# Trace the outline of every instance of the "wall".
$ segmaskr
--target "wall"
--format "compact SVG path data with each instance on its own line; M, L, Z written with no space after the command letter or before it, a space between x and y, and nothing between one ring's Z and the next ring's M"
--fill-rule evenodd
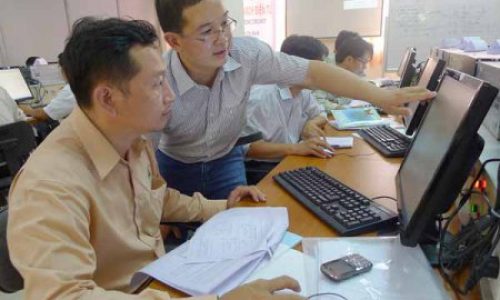
M428 56L432 47L439 46L443 38L460 38L466 36L480 36L488 42L500 38L499 16L500 12L500 1L496 0L417 0L395 0L390 2L386 53L388 69L397 68L403 54L407 47L417 47L417 60L422 61Z
M63 50L64 42L68 35L73 22L79 18L88 15L107 17L129 17L148 20L155 25L159 33L161 32L154 8L154 0L21 0L1 0L0 17L0 66L8 66L23 65L28 56L41 56L50 61L57 61L57 55Z
M241 36L244 35L244 19L243 0L222 0L223 3L226 8L229 12L229 15L233 18L237 20L237 25L236 30L234 34L237 36Z

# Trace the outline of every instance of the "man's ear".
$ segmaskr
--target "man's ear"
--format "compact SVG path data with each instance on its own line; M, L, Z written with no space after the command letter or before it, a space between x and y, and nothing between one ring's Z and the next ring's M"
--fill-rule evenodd
M163 34L163 36L165 41L170 47L176 51L178 51L180 48L181 47L180 38L179 34L171 32L167 32Z
M350 64L354 63L356 59L352 56L350 55L349 55L345 58L345 63L346 61L349 65Z
M98 106L108 114L113 117L117 116L117 111L116 100L115 98L117 97L116 92L113 88L106 83L99 83L93 90L94 105Z

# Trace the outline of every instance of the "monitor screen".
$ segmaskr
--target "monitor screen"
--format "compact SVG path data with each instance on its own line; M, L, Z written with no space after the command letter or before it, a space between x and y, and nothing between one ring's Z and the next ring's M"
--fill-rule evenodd
M498 90L478 79L462 74L458 80L445 74L440 84L436 98L431 102L418 132L413 140L396 177L396 184L398 192L398 208L400 213L401 231L401 240L404 245L414 246L420 241L422 233L426 227L433 223L437 214L445 212L457 196L464 183L471 166L466 163L470 156L468 150L471 146L477 131ZM460 174L466 174L461 183ZM468 155L461 155L464 151Z
M410 86L414 75L415 75L415 68L414 66L416 54L416 50L413 48L408 48L404 55L399 67L397 73L400 77L400 83L399 88Z
M5 89L10 96L16 101L20 101L34 98L26 82L21 73L20 69L14 68L12 69L4 69L0 70L0 86Z
M422 68L417 86L426 88L431 91L435 91L438 85L441 76L444 70L445 65L444 61L439 59L429 58L426 63L424 67ZM412 135L415 130L419 125L422 118L426 110L428 105L428 101L423 101L419 102L413 102L408 104L408 108L410 109L411 113L403 118L404 123L407 129L406 132L407 135Z

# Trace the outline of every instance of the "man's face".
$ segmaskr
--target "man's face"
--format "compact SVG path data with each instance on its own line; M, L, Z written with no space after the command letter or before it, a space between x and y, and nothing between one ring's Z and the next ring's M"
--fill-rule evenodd
M177 50L181 55L183 61L191 65L199 68L216 69L222 66L227 61L228 51L232 37L231 28L233 20L228 17L228 11L226 11L220 0L203 0L197 4L186 8L183 12L184 25L181 34L179 34L179 46Z
M173 94L167 82L164 77L165 71L165 65L162 59L158 48L151 46L135 46L130 49L129 55L140 71L127 83L128 87L128 92L124 93L119 93L119 98L116 102L117 120L124 128L129 128L134 133L142 134L163 129L170 116L171 110L171 106L174 100Z
M355 58L349 55L346 59L348 63L346 64L348 70L358 75L359 76L366 76L365 71L369 62L371 61L371 56L369 52L365 52L363 56L358 58Z

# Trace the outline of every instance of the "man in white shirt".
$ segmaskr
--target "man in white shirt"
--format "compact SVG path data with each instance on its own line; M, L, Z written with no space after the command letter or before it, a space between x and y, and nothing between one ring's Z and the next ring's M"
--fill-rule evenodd
M12 123L19 121L25 121L26 117L24 113L18 107L16 103L10 96L5 89L0 86L0 125L4 125Z
M262 133L264 139L252 143L248 146L246 166L246 173L249 184L255 184L262 179L285 155L311 155L323 158L329 158L334 150L322 138L325 134L323 130L327 123L327 119L320 114L322 109L315 99L310 90L303 89L299 86L260 85L252 87L247 109L247 125L244 131L244 135L258 131ZM281 52L311 60L322 61L328 54L328 49L321 41L310 36L304 36L292 35L285 39L281 47ZM331 152L326 152L325 148Z
M35 120L40 122L49 120L50 119L54 120L59 121L67 117L71 112L76 105L76 101L75 97L72 92L69 84L66 84L58 93L45 107L41 108L32 108L28 105L21 105L19 106L24 112L26 114L33 117Z
M341 31L335 43L335 64L339 67L351 72L361 77L365 77L365 71L373 56L373 45L365 40L356 33L347 31ZM327 112L333 109L342 109L347 107L351 103L352 99L340 96L320 90L318 90L313 92L317 100L324 108Z

